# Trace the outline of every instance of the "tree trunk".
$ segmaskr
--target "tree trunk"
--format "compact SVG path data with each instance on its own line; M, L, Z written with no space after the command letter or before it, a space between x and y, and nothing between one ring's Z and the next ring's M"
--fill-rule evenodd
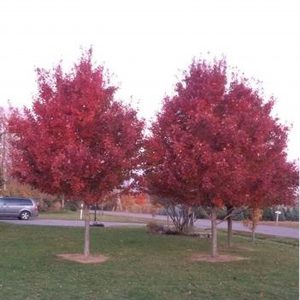
M64 193L61 197L61 209L64 209L65 205L65 198Z
M227 212L227 244L229 248L232 247L232 239L233 235L232 230L232 215L231 215L233 212L234 208L232 206L228 206L227 208L226 206Z
M6 154L7 150L6 137L6 132L3 132L2 135L2 159L1 166L3 186L3 191L5 195L7 189L6 184ZM0 186L1 188L1 184Z
M251 230L252 236L252 242L255 243L255 227L253 226Z
M94 223L98 222L97 221L97 207L98 206L94 205Z
M90 255L90 220L89 209L89 205L85 204L84 209L85 228L84 239L84 256L87 257Z
M232 218L230 215L227 220L227 243L229 248L232 247L232 235L233 237L232 228Z
M123 211L122 201L121 200L120 195L117 195L117 201L116 210L119 211Z
M211 255L212 257L216 257L218 255L217 248L217 212L215 207L212 208L211 217L211 228L212 232L211 251Z
M182 210L183 217L182 215L183 223L183 232L186 234L190 233L189 232L189 209L188 207L184 207Z
M188 214L189 221L188 222L189 228L189 232L193 232L194 230L194 215L193 211L191 207L189 207Z

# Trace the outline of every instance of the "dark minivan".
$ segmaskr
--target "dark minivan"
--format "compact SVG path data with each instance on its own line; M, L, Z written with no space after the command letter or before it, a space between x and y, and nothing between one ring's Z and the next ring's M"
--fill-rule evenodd
M22 220L29 220L31 216L32 217L38 216L38 209L37 205L35 201L29 198L13 197L0 197L0 216L3 217L16 217Z

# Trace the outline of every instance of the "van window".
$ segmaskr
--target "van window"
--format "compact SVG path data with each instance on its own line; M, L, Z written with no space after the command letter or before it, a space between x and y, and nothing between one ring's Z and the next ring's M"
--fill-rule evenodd
M32 206L32 201L28 199L22 199L21 201L21 205L28 206Z
M5 203L8 205L17 206L32 206L32 203L30 199L11 198L9 199L5 199Z

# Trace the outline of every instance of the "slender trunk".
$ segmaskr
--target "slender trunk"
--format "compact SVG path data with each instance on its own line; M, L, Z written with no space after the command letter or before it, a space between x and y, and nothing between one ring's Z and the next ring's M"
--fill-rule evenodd
M251 230L252 232L252 242L255 243L255 227L253 226Z
M230 217L232 216L228 217L227 222L227 243L229 248L232 247L232 235L233 237L232 228L232 217Z
M89 205L85 204L84 209L85 226L84 241L84 256L86 257L90 255L90 222L89 209Z
M182 219L183 223L183 232L186 234L190 233L189 232L189 209L188 207L184 207L182 212L183 214L183 219L182 217L183 221Z
M94 221L96 224L97 220L97 208L95 204L94 211Z
M235 209L231 206L228 206L226 207L227 211L227 215L226 213L227 221L227 244L229 248L232 247L232 239L233 235L232 228L232 214L234 210Z
M228 206L226 207L227 211L227 244L228 248L232 247L232 235L233 237L232 228L232 215L234 208L232 206Z
M1 166L2 172L3 190L4 194L5 193L7 188L6 185L6 152L7 148L6 141L6 132L3 132L2 135L2 161Z
M194 215L193 211L191 207L189 207L188 214L189 221L188 219L189 232L193 232L194 230Z
M211 226L212 234L211 255L212 257L216 257L218 255L217 248L217 212L215 207L212 208L211 217Z
M122 201L121 200L120 195L117 196L117 201L116 210L119 211L123 211Z
M65 205L65 198L64 193L61 198L61 209L64 209Z

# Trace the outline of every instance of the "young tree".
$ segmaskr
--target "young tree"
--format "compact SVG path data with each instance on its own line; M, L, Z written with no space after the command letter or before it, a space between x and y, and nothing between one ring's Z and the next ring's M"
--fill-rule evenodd
M249 217L243 220L243 225L249 228L251 231L252 242L254 243L255 241L255 231L258 224L261 219L262 215L262 209L256 208L250 208L249 211Z
M162 112L158 115L157 120L152 127L152 134L146 143L145 163L145 174L148 192L167 198L172 198L175 202L188 205L201 205L206 208L210 215L212 228L212 256L217 256L217 230L216 225L218 208L223 207L225 199L230 199L235 203L241 199L237 196L241 186L244 172L243 159L239 154L238 146L233 141L235 130L234 126L225 126L224 122L229 123L230 120L225 120L223 104L226 84L226 62L222 60L211 66L205 62L193 63L183 81L177 84L175 97L165 99Z
M212 229L212 256L217 256L217 238L216 221L218 208L226 206L230 211L235 208L252 204L259 200L263 203L272 202L279 188L274 186L272 194L266 194L271 185L271 180L275 180L279 165L286 165L284 153L287 132L288 128L282 126L270 116L272 101L264 103L256 90L239 83L235 80L227 87L226 64L224 60L219 60L210 65L203 61L193 63L182 81L176 84L175 96L164 99L163 109L152 126L151 135L145 143L145 180L149 193L168 199L172 199L173 203L198 206L204 207L210 216ZM264 181L261 191L259 196L253 184L260 180ZM266 161L273 162L273 168L269 167ZM264 172L272 174L264 179Z
M252 218L257 223L260 210L264 207L281 204L290 205L295 203L298 187L299 176L297 167L295 163L287 161L286 153L288 132L289 128L279 123L278 119L273 117L271 113L274 103L272 99L264 103L263 99L258 90L249 87L242 81L235 80L231 84L225 99L224 111L227 116L234 116L236 131L236 141L240 146L240 154L244 157L245 177L244 190L241 190L241 195L244 199L243 204L250 209ZM232 227L228 226L228 245L231 246ZM226 202L227 209L234 210L235 206L229 199ZM253 237L256 226L252 226ZM228 222L232 219L229 217Z
M255 178L249 178L248 193L249 196L247 200L250 213L249 219L244 222L251 230L253 243L255 240L255 230L261 218L263 208L278 205L294 205L297 200L299 177L299 173L295 163L287 162L284 157L272 157L265 157L265 161L257 165L262 169L258 169Z
M84 255L88 256L90 252L89 233L89 206L102 201L106 195L122 185L124 181L130 179L133 171L139 163L139 155L142 138L143 122L137 119L136 113L133 109L113 100L116 87L110 86L105 81L102 67L94 68L91 61L91 50L82 56L80 61L74 67L70 73L63 73L60 64L52 73L38 68L38 93L34 100L32 109L27 108L22 112L15 110L9 121L9 128L14 137L12 141L12 151L11 155L12 163L11 171L12 175L22 182L25 182L47 193L65 195L66 199L75 199L82 200L85 204L85 232Z
M8 156L8 144L7 139L8 141L7 122L9 112L5 111L4 107L0 107L0 193L4 194L6 193L7 185L7 176Z

